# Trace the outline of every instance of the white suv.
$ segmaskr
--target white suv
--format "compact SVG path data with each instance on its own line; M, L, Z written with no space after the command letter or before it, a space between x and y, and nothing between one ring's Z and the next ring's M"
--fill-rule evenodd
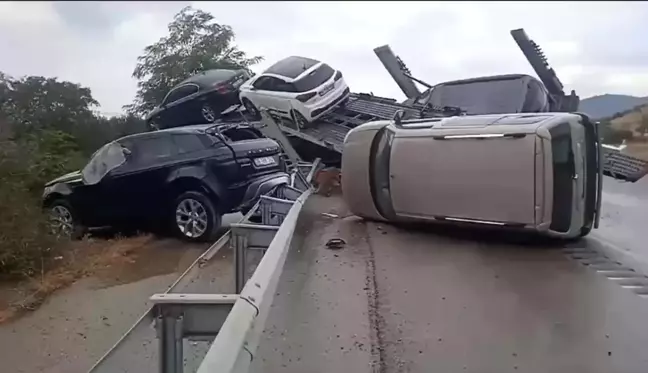
M291 56L276 63L260 74L248 80L241 86L239 95L241 102L252 116L259 117L259 109L266 109L269 113L290 119L301 128L305 128L316 119L329 112L336 106L348 98L350 91L342 76L341 72L332 68L328 65L319 61L305 57Z

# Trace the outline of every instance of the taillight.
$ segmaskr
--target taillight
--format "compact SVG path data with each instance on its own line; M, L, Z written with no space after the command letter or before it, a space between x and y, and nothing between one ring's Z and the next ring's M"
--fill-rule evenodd
M228 93L230 90L229 84L225 82L221 82L214 85L214 86L219 93Z
M301 102L306 102L317 95L317 93L315 92L311 92L309 93L301 94L297 96L295 98Z
M337 73L335 75L334 80L337 81L343 77L342 73L341 71L337 71Z

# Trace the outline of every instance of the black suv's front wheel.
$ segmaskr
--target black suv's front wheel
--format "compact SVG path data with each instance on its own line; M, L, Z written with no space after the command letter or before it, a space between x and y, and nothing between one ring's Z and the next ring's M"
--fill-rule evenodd
M175 201L173 212L173 226L177 234L184 239L191 241L205 241L213 239L217 231L221 225L221 217L217 212L211 200L201 192L195 191L187 191L178 196Z
M67 237L73 239L78 239L82 238L86 230L84 226L80 224L71 205L66 201L62 199L58 199L49 204L48 208L49 210L49 222L50 230L53 235Z

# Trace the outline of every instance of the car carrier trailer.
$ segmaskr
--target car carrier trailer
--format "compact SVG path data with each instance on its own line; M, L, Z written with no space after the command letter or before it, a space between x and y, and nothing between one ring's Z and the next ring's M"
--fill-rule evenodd
M523 29L511 30L511 35L529 63L533 68L539 79L526 75L516 74L484 77L441 83L434 86L415 78L402 60L386 45L375 48L374 52L407 98L404 102L400 103L393 99L362 93L351 93L348 102L311 124L308 128L300 129L290 121L274 117L280 129L292 139L297 138L319 147L340 154L345 136L351 128L370 121L381 120L391 120L397 112L402 111L405 119L413 119L476 114L492 114L545 111L558 112L577 112L580 100L573 90L569 95L564 92L563 85L538 44L528 37ZM623 153L612 147L604 147L604 174L617 179L635 182L648 173L648 162ZM497 89L502 84L506 85L504 92L514 93L503 99L499 98L488 105L474 105L488 98L499 95L488 94L489 90ZM240 111L233 111L221 120L228 121L247 121ZM472 105L471 107L484 110L471 113L469 109L460 107L465 103ZM415 82L427 86L427 90L420 92Z

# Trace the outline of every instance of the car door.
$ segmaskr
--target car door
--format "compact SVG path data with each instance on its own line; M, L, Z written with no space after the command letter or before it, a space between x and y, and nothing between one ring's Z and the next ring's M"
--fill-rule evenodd
M280 92L281 87L286 85L286 82L278 78L267 76L262 76L252 84L255 100L253 103L260 109L264 108L275 113L286 117L290 117L289 102L283 97L282 97L276 93Z
M165 128L173 127L192 124L200 120L200 107L198 100L196 100L199 90L198 85L191 83L187 83L174 88L167 95L163 101L162 105L163 111L161 116L161 120Z
M123 145L131 151L126 163L111 172L104 186L106 203L110 203L113 211L113 219L120 221L128 221L146 219L152 216L157 215L164 211L165 203L163 188L171 168L177 161L177 152L169 134L165 133L155 133L143 137L123 141Z

